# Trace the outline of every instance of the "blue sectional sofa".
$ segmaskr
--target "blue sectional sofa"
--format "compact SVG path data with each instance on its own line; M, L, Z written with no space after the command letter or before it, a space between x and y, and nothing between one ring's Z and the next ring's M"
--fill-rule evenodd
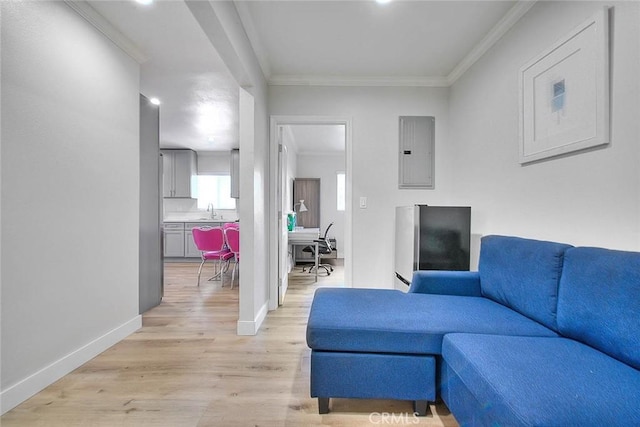
M316 292L308 321L307 342L311 350L311 397L317 397L321 414L329 412L330 398L373 398L411 400L418 414L426 415L428 403L441 397L461 425L545 426L640 425L640 253L581 247L505 236L487 236L482 239L478 272L416 271L408 293L392 290L320 288Z

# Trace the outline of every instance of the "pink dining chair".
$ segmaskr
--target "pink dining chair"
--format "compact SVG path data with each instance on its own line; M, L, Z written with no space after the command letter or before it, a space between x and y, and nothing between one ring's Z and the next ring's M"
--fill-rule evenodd
M221 227L197 227L192 229L192 233L195 245L201 253L202 260L198 272L198 287L199 285L202 268L206 260L217 260L218 272L210 280L212 280L224 273L222 263L226 261L228 270L228 262L234 255L226 246L224 232Z
M240 260L240 248L239 233L239 229L235 227L230 227L225 230L225 234L227 245L232 254L235 259L235 264L232 272L231 285L231 289L233 289L235 278L235 274L239 264Z
M223 225L223 229L225 230L229 228L238 228L239 230L239 222L230 222L228 223L224 223Z

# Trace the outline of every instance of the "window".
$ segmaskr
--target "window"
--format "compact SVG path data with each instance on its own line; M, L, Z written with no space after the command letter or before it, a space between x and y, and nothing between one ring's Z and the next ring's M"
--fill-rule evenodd
M236 199L230 197L230 192L231 180L229 175L198 175L197 200L197 207L200 209L207 209L209 204L213 204L214 209L236 209Z
M345 172L337 172L337 211L345 211L346 201L346 189Z

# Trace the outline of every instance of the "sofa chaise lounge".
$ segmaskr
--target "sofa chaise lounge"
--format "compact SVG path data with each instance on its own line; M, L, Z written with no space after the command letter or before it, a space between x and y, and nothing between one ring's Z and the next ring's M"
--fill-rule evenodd
M373 398L411 400L417 413L425 416L429 402L442 398L461 425L515 425L532 426L571 425L640 425L640 278L640 253L583 247L504 236L487 236L482 239L478 272L416 271L408 294L396 290L325 288L316 290L307 326L307 342L311 350L311 396L318 398L320 414L329 412L330 398Z

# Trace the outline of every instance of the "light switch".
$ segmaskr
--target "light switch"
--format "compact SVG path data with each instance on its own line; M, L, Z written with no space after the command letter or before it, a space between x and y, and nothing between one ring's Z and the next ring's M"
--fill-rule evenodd
M367 207L367 197L360 197L359 206L362 209L366 209Z

